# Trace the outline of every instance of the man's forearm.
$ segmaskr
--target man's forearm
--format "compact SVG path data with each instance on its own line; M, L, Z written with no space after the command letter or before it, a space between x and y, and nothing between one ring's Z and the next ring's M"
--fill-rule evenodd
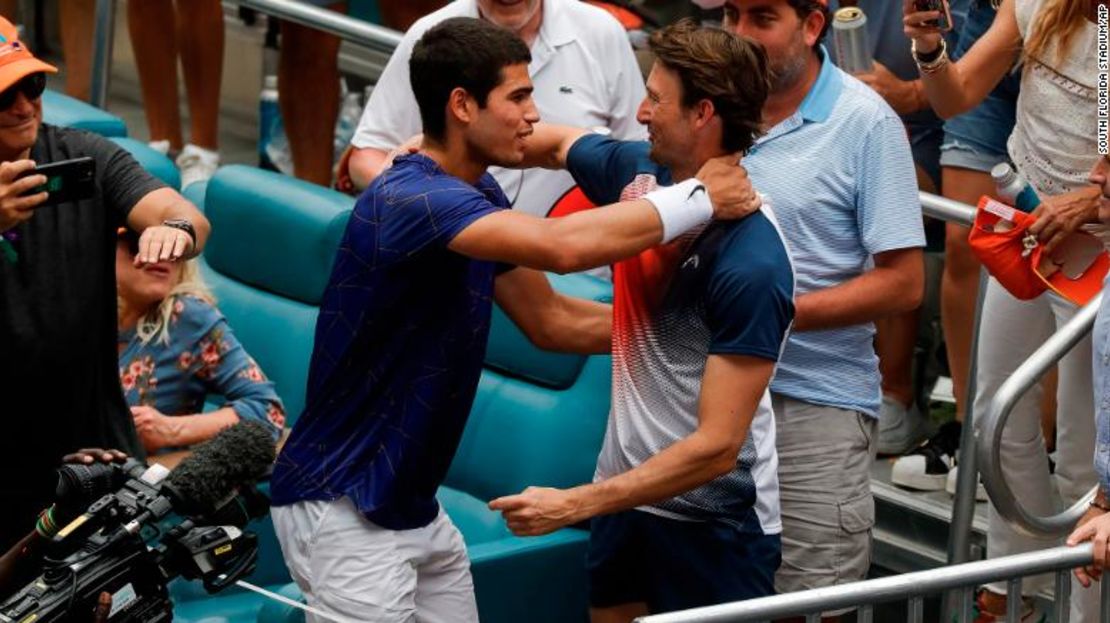
M871 322L892 314L913 310L920 305L923 295L923 277L919 275L906 275L901 269L877 267L860 276L836 286L803 294L797 298L793 331L806 331L830 329Z
M611 353L612 326L612 305L573 297L560 295L557 314L554 324L552 338L554 349L564 352L587 354Z
M524 168L541 167L551 169L563 169L566 165L566 156L570 148L576 140L586 134L586 131L579 128L542 123L538 123L533 126L533 132L525 141L524 161L515 168Z
M660 502L696 488L727 473L735 467L738 449L729 444L713 439L701 431L696 431L633 469L603 481L574 488L569 491L576 503L580 520Z
M157 226L170 219L185 219L191 223L196 234L194 251L198 253L203 249L210 231L210 223L195 206L174 190L167 188L162 188L146 194L135 206L128 217L128 224L134 231L141 232L147 228Z

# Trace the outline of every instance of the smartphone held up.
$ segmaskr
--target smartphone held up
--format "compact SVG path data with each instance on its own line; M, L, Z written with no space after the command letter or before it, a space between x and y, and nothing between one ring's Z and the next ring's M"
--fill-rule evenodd
M20 176L45 175L47 182L23 194L32 195L45 191L49 194L42 205L46 206L87 199L95 195L95 160L89 156L40 165Z
M920 12L931 11L936 11L940 12L940 17L935 20L931 20L925 23L926 25L938 28L941 32L947 32L951 30L953 26L948 0L913 0L915 10Z

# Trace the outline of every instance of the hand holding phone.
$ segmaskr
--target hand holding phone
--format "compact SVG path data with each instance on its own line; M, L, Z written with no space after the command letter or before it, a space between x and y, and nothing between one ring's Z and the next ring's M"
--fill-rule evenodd
M953 29L953 25L948 0L913 0L913 7L916 12L940 12L938 19L923 21L922 25L938 29L941 32L947 32Z
M87 199L93 196L95 192L95 159L86 156L37 166L32 170L22 174L29 176L42 176L46 178L36 186L28 190L26 194L48 193L47 197L40 205L54 205Z
M36 163L27 159L0 163L0 233L13 228L31 217L35 208L39 207L47 198L47 192L30 192L47 181L45 176L32 174Z

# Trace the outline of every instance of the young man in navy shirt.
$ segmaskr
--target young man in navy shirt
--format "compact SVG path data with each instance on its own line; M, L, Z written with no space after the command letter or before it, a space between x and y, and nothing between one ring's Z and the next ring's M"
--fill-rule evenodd
M577 352L609 351L612 315L608 306L555 295L540 270L571 272L614 262L673 238L713 218L736 218L754 211L760 202L734 158L709 161L689 184L615 206L547 220L511 211L503 192L485 170L489 165L519 165L538 114L531 99L528 47L509 32L474 18L455 18L431 28L415 46L410 62L411 82L421 113L425 135L420 153L401 157L367 189L354 208L322 303L307 389L307 404L279 458L273 476L274 523L288 566L311 606L341 621L476 621L477 615L467 558L461 536L434 499L455 452L473 400L485 352L493 299L539 345Z
M538 535L593 517L588 560L591 613L594 623L628 621L640 615L771 595L781 553L775 427L768 386L793 316L794 277L789 257L769 202L759 212L739 221L715 222L617 263L614 269L613 407L593 483L565 490L532 487L519 494L494 500L489 506L502 511L511 529L519 535ZM567 128L539 127L531 157L552 165L565 165L591 200L600 203L633 199L661 187L687 184L701 163L723 154L745 152L760 134L761 110L769 90L767 59L759 46L727 32L683 22L653 34L650 44L656 59L637 118L649 128L650 143L620 141Z

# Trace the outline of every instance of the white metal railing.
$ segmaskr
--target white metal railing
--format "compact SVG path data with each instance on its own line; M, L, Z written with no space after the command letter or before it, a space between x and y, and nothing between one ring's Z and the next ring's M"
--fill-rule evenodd
M959 591L962 616L970 615L973 590L983 583L1008 580L1007 621L1020 622L1021 577L1048 572L1056 573L1055 622L1068 623L1071 569L1092 563L1092 544L1086 543L1073 548L1060 547L1024 554L974 562L847 584L639 618L638 623L741 623L774 620L787 617L805 616L807 620L816 623L824 611L858 607L857 620L861 623L874 621L874 605L901 600L907 601L905 621L923 623L925 597L953 590ZM1100 621L1107 621L1110 616L1110 577L1101 586ZM950 620L942 613L942 621Z

